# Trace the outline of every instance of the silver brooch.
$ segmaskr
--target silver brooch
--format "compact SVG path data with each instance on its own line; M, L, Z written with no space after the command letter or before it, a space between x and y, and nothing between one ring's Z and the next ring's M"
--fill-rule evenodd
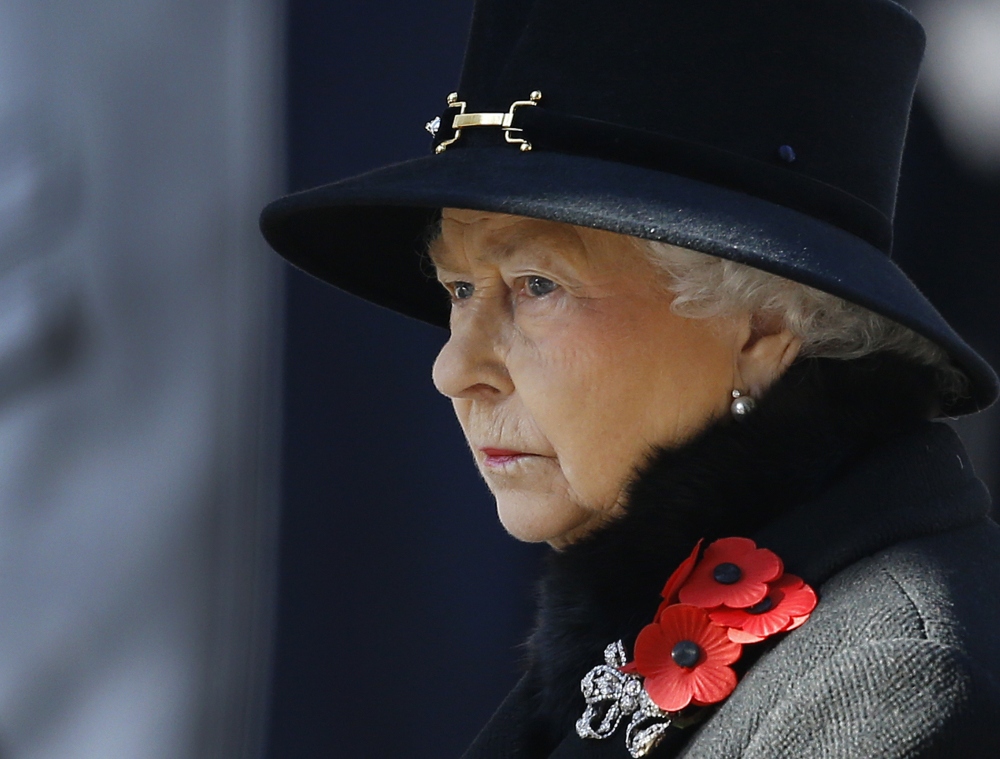
M673 723L672 715L660 709L650 698L642 686L642 679L639 675L620 671L626 663L625 651L621 640L605 648L605 663L590 670L581 681L581 687L587 706L576 725L577 734L583 739L606 739L614 733L623 719L631 717L625 736L626 747L633 758L643 757L656 746Z
M425 124L425 129L433 136L431 137L436 137L441 125L441 121L440 116L436 116L435 118Z

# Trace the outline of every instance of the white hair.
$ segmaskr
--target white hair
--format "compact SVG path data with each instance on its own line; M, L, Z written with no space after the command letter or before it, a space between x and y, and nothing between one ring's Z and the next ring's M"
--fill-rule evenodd
M674 296L672 308L676 314L690 318L707 318L745 312L768 318L780 318L788 329L802 340L799 357L854 359L880 352L892 352L934 369L942 399L951 400L968 394L968 378L950 360L948 354L936 344L899 323L831 294L737 262L655 241L637 240L652 263L667 275L665 286Z

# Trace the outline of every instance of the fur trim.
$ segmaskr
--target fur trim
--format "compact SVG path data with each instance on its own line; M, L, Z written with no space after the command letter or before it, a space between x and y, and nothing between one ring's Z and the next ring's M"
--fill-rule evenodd
M888 353L853 361L809 359L792 366L744 422L721 419L682 447L654 451L631 484L624 515L593 535L550 555L540 586L536 627L528 641L528 674L534 690L536 719L531 734L536 748L545 756L572 728L585 706L578 686L586 671L603 661L603 648L621 638L629 650L639 630L653 618L663 583L700 537L708 541L728 535L750 535L792 506L818 494L834 477L878 442L911 429L933 415L933 373Z

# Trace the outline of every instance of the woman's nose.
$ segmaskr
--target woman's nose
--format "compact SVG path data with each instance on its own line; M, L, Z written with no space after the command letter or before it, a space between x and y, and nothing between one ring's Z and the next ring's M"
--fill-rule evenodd
M454 399L495 399L512 393L514 388L504 357L506 353L500 337L501 328L496 314L490 314L487 309L471 308L453 316L450 337L439 353L433 367L433 381L436 388L444 395Z

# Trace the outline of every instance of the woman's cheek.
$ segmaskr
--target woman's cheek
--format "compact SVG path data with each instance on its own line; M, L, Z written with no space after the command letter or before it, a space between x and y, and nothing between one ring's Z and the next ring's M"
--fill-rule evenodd
M506 358L516 392L538 428L552 446L572 496L587 510L605 510L618 501L621 489L641 453L633 450L636 442L624 436L643 437L635 425L645 418L634 382L637 370L621 325L591 304L589 308L564 304L554 309L531 308L518 315L517 338Z
M581 385L580 392L569 392L563 395L550 391L542 393L543 400L537 404L533 416L539 428L551 445L572 498L578 505L591 511L605 511L617 502L623 482L631 470L631 451L623 451L618 439L620 430L614 428L614 413L608 413L598 393Z

